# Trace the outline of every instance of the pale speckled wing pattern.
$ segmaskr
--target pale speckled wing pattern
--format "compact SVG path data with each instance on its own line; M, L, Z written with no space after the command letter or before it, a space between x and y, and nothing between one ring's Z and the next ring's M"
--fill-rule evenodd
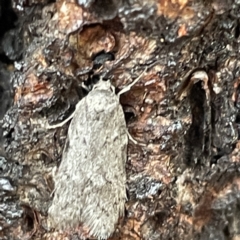
M68 137L63 154L62 160L55 181L55 194L52 205L49 212L58 228L75 228L81 223L90 229L90 234L96 237L104 239L107 238L114 232L115 226L120 216L124 215L124 206L126 199L126 177L125 166L127 155L127 145L128 141L126 125L123 111L118 98L112 91L104 89L94 89L83 99L77 104L75 113L68 131Z

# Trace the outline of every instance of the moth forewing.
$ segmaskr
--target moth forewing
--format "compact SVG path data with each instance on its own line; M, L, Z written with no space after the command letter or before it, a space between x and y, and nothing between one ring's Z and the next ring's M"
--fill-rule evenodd
M105 239L112 235L119 218L124 212L124 206L126 199L126 179L125 164L127 156L127 146L128 140L126 124L123 111L118 98L113 91L110 82L105 82L101 80L90 93L77 104L75 112L68 131L68 136L65 147L63 152L62 161L55 179L55 189L54 198L49 213L56 227L63 229L76 228L81 224L89 230L90 235L98 238Z

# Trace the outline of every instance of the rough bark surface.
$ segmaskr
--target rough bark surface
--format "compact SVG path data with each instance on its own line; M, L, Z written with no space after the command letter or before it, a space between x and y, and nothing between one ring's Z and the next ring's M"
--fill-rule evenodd
M0 105L1 135L0 146L0 239L79 239L76 232L60 232L50 227L47 213L52 200L52 192L54 188L53 177L60 163L69 123L58 129L47 129L47 123L52 124L63 121L72 113L76 105L87 93L82 83L91 88L98 76L110 79L118 91L131 82L146 68L146 73L131 90L122 96L120 100L123 107L128 129L132 137L138 140L138 145L130 142L128 146L128 160L126 165L128 201L125 206L125 217L121 219L111 240L122 239L131 240L184 239L240 239L240 143L239 139L240 117L240 0L193 0L141 0L129 1L59 0L55 1L45 0L1 0L0 5Z

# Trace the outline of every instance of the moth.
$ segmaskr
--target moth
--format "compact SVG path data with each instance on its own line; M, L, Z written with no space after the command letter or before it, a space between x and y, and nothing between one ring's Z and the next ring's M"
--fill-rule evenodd
M124 215L124 206L127 198L126 193L126 172L125 167L127 156L128 133L123 110L119 102L119 95L129 90L139 79L143 73L117 95L116 95L110 81L103 81L102 79L94 86L92 91L76 105L69 128L60 166L54 180L55 182L54 196L51 207L49 209L49 214L56 228L63 229L75 229L81 224L89 230L89 235L93 236L99 239L106 239L112 235L119 218Z

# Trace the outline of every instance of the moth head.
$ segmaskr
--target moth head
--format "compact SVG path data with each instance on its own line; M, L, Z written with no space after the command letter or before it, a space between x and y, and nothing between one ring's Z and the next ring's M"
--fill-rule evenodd
M100 80L93 86L93 90L98 89L105 90L114 91L115 89L113 85L111 84L110 80L106 80L106 81L102 79L104 78L100 77Z

